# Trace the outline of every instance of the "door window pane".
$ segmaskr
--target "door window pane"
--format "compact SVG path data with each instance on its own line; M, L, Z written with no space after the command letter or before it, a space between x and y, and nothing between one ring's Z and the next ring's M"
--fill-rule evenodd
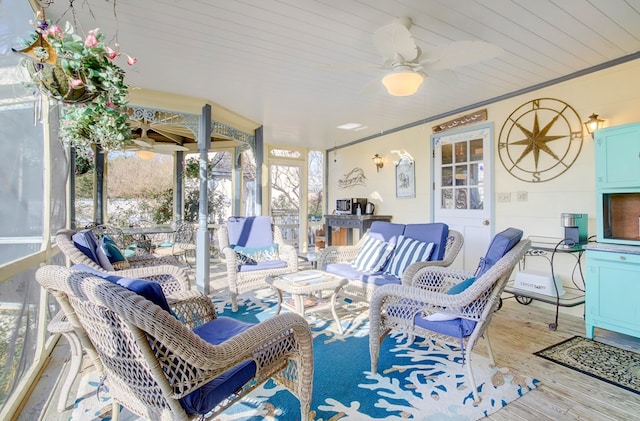
M452 144L448 143L449 144L445 144L441 145L442 165L446 165L454 163L453 162Z
M467 143L466 141L461 141L463 142L456 142L455 145L455 163L459 163L468 162Z
M470 151L470 161L482 161L483 159L483 139L475 139L470 141L469 147Z

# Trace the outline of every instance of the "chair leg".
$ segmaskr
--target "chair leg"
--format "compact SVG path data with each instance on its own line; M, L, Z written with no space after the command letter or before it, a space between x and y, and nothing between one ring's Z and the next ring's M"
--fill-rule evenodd
M472 393L474 402L474 406L477 406L481 401L481 399L478 393L475 380L473 374L471 366L471 356L469 355L465 364L467 369L467 373L469 378L469 382L472 389Z
M118 403L114 400L112 403L112 416L111 421L119 421L120 411L120 404Z
M489 336L488 327L485 331L483 336L487 344L487 348L490 362L491 366L495 366L495 360L490 340Z
M238 308L237 299L237 293L231 292L230 291L230 295L232 306L232 312L237 312Z
M66 332L61 332L64 337L68 340L70 346L71 356L68 365L68 371L66 379L62 386L57 408L59 412L63 412L67 407L67 401L71 387L81 368L83 359L83 353L81 344L78 337L73 330Z

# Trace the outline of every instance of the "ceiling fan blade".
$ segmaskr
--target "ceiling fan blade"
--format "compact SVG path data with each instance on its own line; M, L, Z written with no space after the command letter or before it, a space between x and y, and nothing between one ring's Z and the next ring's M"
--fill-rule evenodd
M384 65L374 64L321 64L314 67L325 70L351 71L357 71L373 69L387 69L388 67Z
M153 146L153 144L152 140L145 136L145 137L138 138L134 138L133 141L135 143L140 146L144 148L148 148Z
M160 153L169 153L177 151L188 151L189 149L183 146L171 143L162 143L156 142L152 148L152 150L157 152Z
M177 143L183 142L181 137L162 128L158 125L154 125L152 128L155 132Z
M392 59L399 55L406 61L412 61L418 56L419 50L408 28L399 21L384 26L375 31L373 35L373 43L376 48L385 58ZM408 21L410 26L410 19Z
M420 63L425 68L438 70L449 69L482 62L498 56L504 52L502 48L490 43L482 41L458 41L438 47L424 52L420 58Z
M141 122L137 120L130 120L132 119L128 120L128 123L131 129L135 129L140 128L140 124Z

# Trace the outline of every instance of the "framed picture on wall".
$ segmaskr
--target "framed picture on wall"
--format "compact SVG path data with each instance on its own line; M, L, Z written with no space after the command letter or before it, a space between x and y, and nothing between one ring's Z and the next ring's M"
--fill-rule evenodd
M396 198L411 198L415 197L415 173L414 162L409 156L402 156L396 164L395 177L396 175Z

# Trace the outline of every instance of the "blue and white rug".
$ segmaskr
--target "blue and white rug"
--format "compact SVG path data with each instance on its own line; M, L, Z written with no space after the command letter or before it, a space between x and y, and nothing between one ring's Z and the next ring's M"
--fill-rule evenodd
M490 367L488 359L472 353L474 374L481 398L480 404L475 407L467 380L466 368L460 364L461 356L458 350L435 346L429 341L417 340L411 345L400 335L389 337L382 343L377 375L370 372L368 321L366 310L353 305L348 305L339 312L345 334L340 334L329 312L307 315L314 337L314 384L312 405L313 417L316 421L374 419L381 420L419 419L424 420L476 420L495 412L537 386L540 381L523 375L508 367ZM269 381L215 419L223 421L232 420L299 420L299 402L285 389ZM266 291L260 291L256 294L244 294L237 313L231 313L229 302L213 300L219 315L234 317L249 322L258 322L275 315L275 299ZM96 375L89 372L82 381L82 388L71 419L87 419L106 420L110 419L110 400L104 397L99 403L94 394L88 392L95 389ZM138 419L125 411L120 418L126 420Z

